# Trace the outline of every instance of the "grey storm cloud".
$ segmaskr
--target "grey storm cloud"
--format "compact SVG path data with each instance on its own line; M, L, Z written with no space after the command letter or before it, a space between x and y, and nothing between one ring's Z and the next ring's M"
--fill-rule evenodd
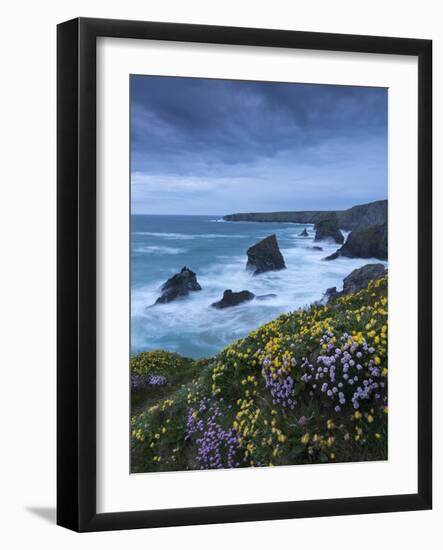
M131 174L133 210L137 212L164 213L222 213L242 210L347 207L352 203L385 198L387 194L387 89L378 88L165 77L131 76Z

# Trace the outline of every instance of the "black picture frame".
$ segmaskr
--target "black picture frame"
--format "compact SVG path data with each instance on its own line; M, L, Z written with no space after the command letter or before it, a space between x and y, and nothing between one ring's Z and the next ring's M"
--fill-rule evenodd
M57 365L57 454L57 524L78 532L295 518L431 509L432 503L432 209L432 45L431 40L333 34L167 23L79 18L59 24L57 35L58 58L57 101L57 179L58 183L57 220L57 285ZM418 282L418 490L416 494L235 505L111 513L96 513L96 241L96 41L97 37L107 37L288 48L417 56L418 60Z

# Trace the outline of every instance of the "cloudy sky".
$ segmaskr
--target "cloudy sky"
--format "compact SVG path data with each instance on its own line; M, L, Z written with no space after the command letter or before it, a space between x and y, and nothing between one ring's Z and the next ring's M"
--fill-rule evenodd
M374 88L141 76L131 76L131 188L133 213L162 214L198 214L221 215L235 212L346 208L356 204L387 198L387 90Z

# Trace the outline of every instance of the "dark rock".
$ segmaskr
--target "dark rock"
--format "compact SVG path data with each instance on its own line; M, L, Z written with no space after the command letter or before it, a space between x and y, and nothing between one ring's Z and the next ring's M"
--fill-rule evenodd
M302 232L299 235L299 236L304 237L308 237L309 235L305 227Z
M340 228L351 231L358 228L371 226L387 224L388 218L388 200L381 200L361 205L357 205L347 210L337 213L339 220L339 224Z
M256 297L257 300L264 301L270 299L276 298L278 296L275 294L270 293L270 294L261 295L257 296Z
M212 303L211 306L215 308L220 309L236 306L244 302L254 299L255 295L249 291L245 290L238 292L233 292L229 289L224 291L223 298L219 301Z
M326 295L330 295L328 296L335 295L337 292L337 288L335 287L331 287L326 290Z
M279 248L277 239L275 234L272 234L249 248L247 252L248 259L246 268L252 271L254 276L272 270L280 270L286 268L284 260Z
M328 303L341 296L353 293L366 288L368 284L371 280L380 278L386 271L383 264L367 264L354 270L343 280L343 290L339 293L335 286L327 289L321 303Z
M375 258L387 260L388 254L388 245L387 224L375 225L364 228L360 228L355 230L350 233L345 243L340 250L340 255L348 257Z
M366 288L370 280L380 278L385 272L385 268L383 264L366 264L360 268L353 270L343 281L343 289L342 293L345 294L353 293L364 288Z
M168 303L179 298L187 296L190 291L197 291L201 290L201 287L197 280L195 273L186 267L183 267L181 271L166 281L161 288L162 294L155 302L157 304L161 304Z
M316 232L314 241L327 240L332 240L338 244L342 244L344 242L344 238L339 228L338 224L337 215L334 213L324 213L320 218L315 225L314 229Z
M387 260L388 254L388 245L387 224L382 224L356 229L350 233L344 245L335 253L325 259L335 259L339 256L343 256L353 258L376 258L382 260Z
M313 250L319 251L323 251L323 248L319 246L311 246L313 247L309 247Z
M331 287L327 289L322 298L318 303L325 305L337 297L341 294L338 292L336 287Z
M330 255L322 259L326 261L337 259L340 255L338 252L338 250Z

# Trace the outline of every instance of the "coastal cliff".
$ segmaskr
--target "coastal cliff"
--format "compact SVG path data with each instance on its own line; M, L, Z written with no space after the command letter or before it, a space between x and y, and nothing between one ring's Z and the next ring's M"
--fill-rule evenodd
M387 200L381 200L365 204L354 206L346 210L332 211L298 211L276 212L240 213L232 214L222 217L226 221L276 222L316 224L326 212L336 214L340 229L350 231L362 227L373 225L380 225L386 223L387 217Z

